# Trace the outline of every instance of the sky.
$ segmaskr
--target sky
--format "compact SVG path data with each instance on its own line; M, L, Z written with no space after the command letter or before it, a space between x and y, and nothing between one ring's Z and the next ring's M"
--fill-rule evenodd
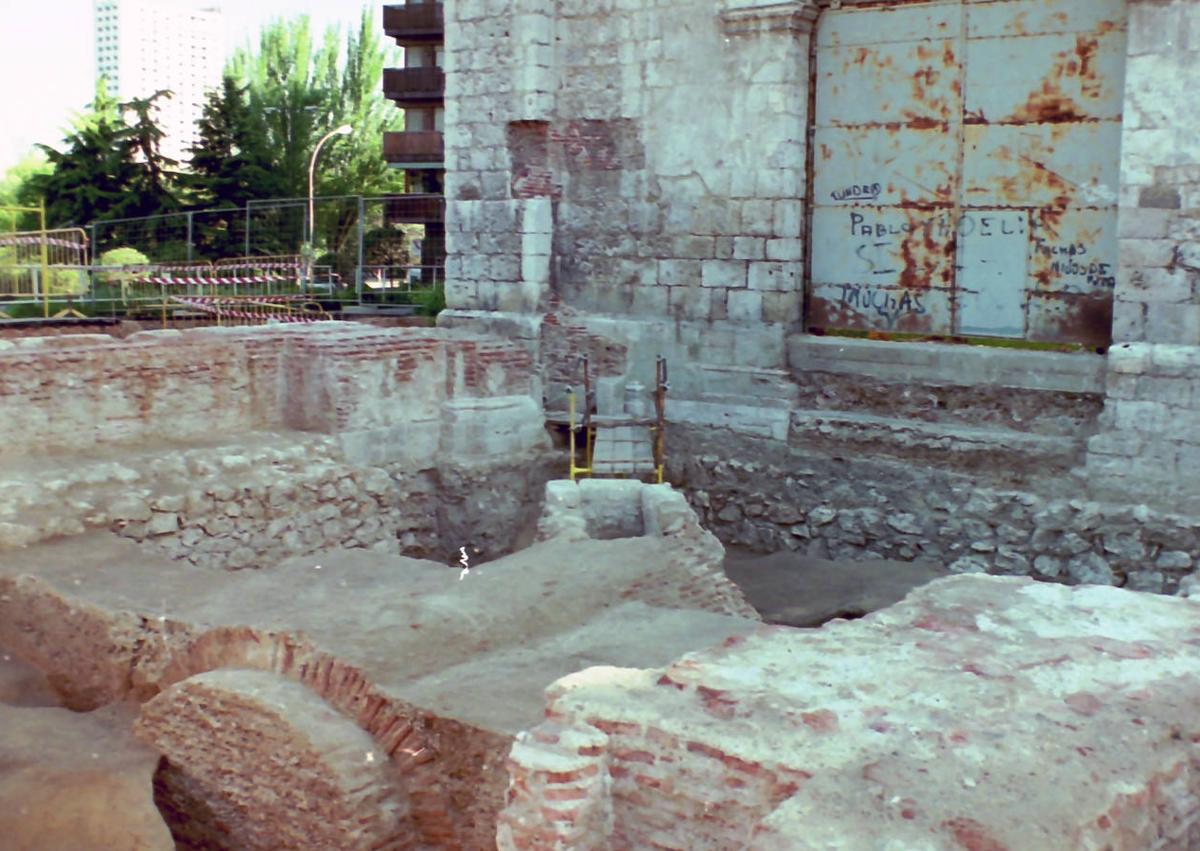
M94 94L93 1L87 0L0 0L0 176L38 142L58 147L72 116L86 106ZM322 33L327 25L340 25L343 30L356 24L364 4L372 10L383 38L381 19L382 0L365 4L358 0L212 0L198 5L219 5L224 12L226 48L230 51L256 38L261 26L273 18L309 14L314 33Z

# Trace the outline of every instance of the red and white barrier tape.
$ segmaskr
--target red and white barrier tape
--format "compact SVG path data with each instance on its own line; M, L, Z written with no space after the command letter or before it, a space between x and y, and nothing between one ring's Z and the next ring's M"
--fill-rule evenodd
M269 320L286 323L311 323L324 320L324 316L311 316L299 314L279 313L259 313L229 309L224 306L229 303L216 299L172 297L173 302L214 315L220 318L256 320ZM256 301L251 303L271 304L266 301Z
M218 262L214 267L215 271L222 272L247 269L256 270L285 270L298 272L303 270L303 264L297 263L270 262L266 263L228 263Z
M267 283L292 280L290 277L275 275L263 275L259 276L198 277L149 276L134 280L133 283L144 283L165 286L220 286Z
M65 247L81 252L87 249L87 244L68 240L53 238L43 238L35 236L21 236L17 237L0 237L0 247L30 245L39 246L43 244L50 246Z

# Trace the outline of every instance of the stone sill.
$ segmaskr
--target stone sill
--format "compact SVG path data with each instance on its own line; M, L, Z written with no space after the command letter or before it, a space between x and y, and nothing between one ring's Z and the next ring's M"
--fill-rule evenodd
M799 380L805 372L823 372L917 384L1001 387L1039 391L1103 395L1105 386L1106 359L1089 353L1066 353L1018 350L937 343L902 343L841 337L794 335L787 340L788 364Z
M1005 428L984 428L945 423L932 423L851 412L796 410L791 412L790 444L794 446L821 446L840 447L843 451L858 447L866 454L920 459L925 463L949 464L968 469L977 467L1016 470L1029 467L1032 463L1042 469L1069 470L1081 460L1083 445L1081 441L1068 437L1036 434Z

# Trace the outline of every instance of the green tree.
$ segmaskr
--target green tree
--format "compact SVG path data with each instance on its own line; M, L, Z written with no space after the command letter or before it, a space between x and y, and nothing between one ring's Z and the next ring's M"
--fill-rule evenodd
M248 199L275 196L281 189L276 175L266 132L250 110L246 87L239 86L233 77L225 76L221 88L210 93L197 126L199 141L192 149L191 172L183 178L191 193L191 200L197 205L207 207L242 206Z
M97 286L108 289L106 295L111 298L119 294L122 301L128 301L128 286L139 276L139 272L132 272L120 267L136 267L149 265L150 261L146 255L134 248L123 246L105 251L98 257L97 264L103 267L110 267L108 271L98 272L95 277Z
M192 148L191 171L181 178L193 206L218 211L207 214L205 225L196 233L196 249L200 256L216 258L241 254L245 236L243 216L230 208L244 207L249 200L279 196L282 191L282 183L276 174L267 134L250 109L246 87L240 86L233 77L226 75L220 89L209 93L198 127L198 143Z
M383 96L381 81L387 57L370 13L363 9L357 30L347 34L344 54L324 60L327 126L350 125L355 131L350 137L341 138L318 173L317 192L322 195L374 195L404 192L403 172L389 168L382 156L382 134L397 124L402 113ZM349 270L350 256L346 249L357 232L357 209L346 207L318 222L318 230L328 252L342 260L343 273ZM326 53L331 52L328 37Z
M308 16L301 16L293 21L274 20L262 29L256 50L240 49L231 57L226 73L247 90L250 109L262 121L270 148L275 154L273 165L280 189L288 197L302 197L306 192L308 153L315 139L324 97L318 83L315 58Z
M127 168L130 197L121 214L125 216L143 216L173 211L180 206L171 186L177 177L178 162L163 155L159 149L165 134L157 125L154 117L158 100L173 97L171 91L161 90L145 98L134 98L120 105L121 114L131 113L122 142L122 162Z
M355 128L352 136L335 138L323 149L315 193L326 196L375 195L403 191L403 174L388 168L381 155L383 132L401 125L401 113L382 96L381 75L389 57L377 34L370 12L364 8L358 26L343 39L336 28L327 29L319 47L315 47L308 18L273 22L263 28L256 48L237 51L226 70L246 90L250 111L262 120L274 158L279 195L295 198L306 198L309 161L317 140L327 131L344 123ZM340 259L343 273L353 259L346 249L357 228L357 209L349 203L334 211L327 208L318 211L318 249L324 253L321 263ZM255 221L256 234L274 228L280 243L279 254L298 250L305 216L297 209L260 213Z
M162 136L153 119L156 102L170 93L162 92L124 104L119 104L107 94L105 83L101 80L89 111L77 117L60 150L44 145L37 146L45 155L52 170L33 176L25 185L27 193L46 199L48 227L82 227L95 220L148 215L172 209L176 206L169 184L175 162L159 154L158 146ZM122 116L125 111L133 112L134 122L128 125Z
M38 198L30 184L35 177L49 173L52 169L45 156L38 149L28 153L17 163L8 169L0 183L0 207L24 206L29 207L37 206ZM27 213L17 214L0 208L0 232L38 229L38 215Z

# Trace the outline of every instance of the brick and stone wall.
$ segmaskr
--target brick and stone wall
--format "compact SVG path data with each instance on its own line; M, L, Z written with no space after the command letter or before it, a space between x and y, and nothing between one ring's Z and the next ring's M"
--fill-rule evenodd
M273 332L251 334L215 329L202 332L144 332L123 341L104 335L69 335L0 341L0 458L7 460L48 453L95 451L102 447L147 442L210 440L214 435L244 433L279 423L283 396L279 373L285 337Z
M589 668L547 688L547 720L518 738L509 756L509 791L496 838L500 849L751 848L954 848L1001 851L1031 848L1185 849L1195 841L1198 796L1189 713L1197 680L1184 674L1200 664L1193 644L1196 603L1096 588L1063 588L1010 579L954 577L926 585L898 605L858 621L835 621L819 630L766 628L658 669Z
M511 419L527 421L539 389L528 353L506 341L435 329L378 329L345 322L300 328L271 327L141 332L121 341L104 335L80 335L0 341L0 365L5 379L0 389L0 458L11 459L68 452L98 452L110 447L178 446L212 442L258 431L288 429L338 435L349 450L388 457L434 448L446 404L470 407L472 399L506 399L512 407ZM537 429L512 435L513 448L537 445ZM417 424L432 427L434 447L414 441ZM479 449L461 445L457 451L474 452Z
M373 547L441 557L466 544L486 558L512 549L520 527L533 528L542 484L554 475L537 399L539 383L525 348L496 338L432 329L380 329L333 322L301 329L276 327L143 332L121 341L100 334L27 339L1 344L0 462L5 465L5 486L0 491L0 549L107 528L192 563L241 569L333 546Z

